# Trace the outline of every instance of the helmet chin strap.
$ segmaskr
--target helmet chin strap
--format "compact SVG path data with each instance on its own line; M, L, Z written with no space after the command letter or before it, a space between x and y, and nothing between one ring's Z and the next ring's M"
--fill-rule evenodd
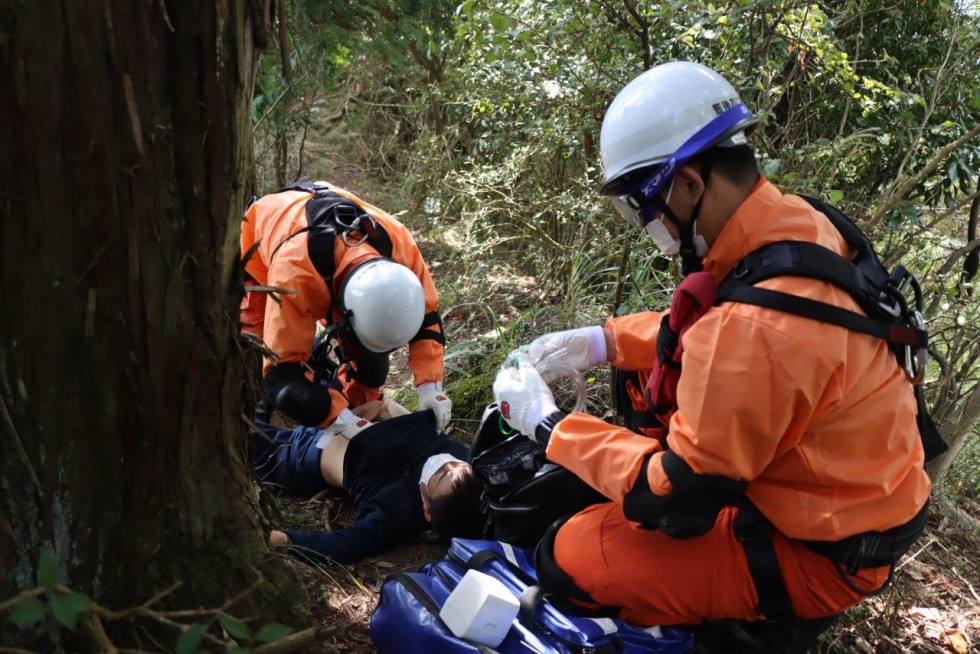
M658 195L651 199L655 205L665 216L673 222L678 231L680 244L678 253L681 258L681 272L684 277L693 272L697 272L703 269L702 259L697 253L694 237L695 225L701 209L704 196L704 192L692 209L690 220L686 222L680 221L671 209ZM710 173L710 165L703 161L701 175L706 189Z

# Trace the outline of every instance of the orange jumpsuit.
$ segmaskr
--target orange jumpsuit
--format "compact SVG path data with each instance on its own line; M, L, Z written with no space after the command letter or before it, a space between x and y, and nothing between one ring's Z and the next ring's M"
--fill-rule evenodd
M831 615L863 599L846 585L832 562L801 544L798 539L834 541L867 531L882 531L909 521L924 507L930 493L911 386L886 342L844 328L749 304L727 303L712 308L685 334L682 372L677 390L678 409L670 421L667 445L696 472L748 482L746 495L775 526L774 545L794 613L805 618ZM582 413L572 413L555 426L546 453L612 500L574 515L556 534L553 556L558 566L599 604L624 608L621 617L643 624L679 624L719 618L760 619L754 609L758 600L742 546L731 533L735 508L724 508L709 533L679 541L659 531L642 530L623 516L622 501L642 473L656 496L668 496L672 491L659 442ZM846 256L846 245L828 219L795 196L783 195L763 177L725 226L704 261L704 270L722 280L740 259L764 244L782 240L809 240ZM627 370L648 369L656 359L655 344L662 314L652 312L609 319L618 354L612 365ZM847 292L817 280L784 276L766 280L758 285L861 312ZM889 568L862 569L851 579L859 588L877 589L885 580Z
M243 256L258 242L257 249L245 264L245 272L256 284L292 290L293 294L277 294L278 301L267 302L268 293L262 292L247 293L241 308L242 331L261 337L267 347L279 356L278 360L264 359L263 374L279 363L294 362L305 364L311 353L317 322L326 317L328 324L340 319L339 309L333 301L338 283L353 265L381 255L366 242L350 248L339 235L334 242L334 283L329 285L313 265L308 252L307 232L288 238L307 226L306 203L312 196L304 191L285 191L264 196L249 206L242 224L241 249ZM426 313L437 312L438 294L422 254L408 230L392 216L343 189L326 184L330 190L356 203L383 226L393 244L391 259L406 266L416 274L423 287ZM413 372L416 385L444 380L444 346L431 338L410 342L408 363ZM364 388L357 380L346 379L343 393L329 388L331 403L329 415L319 426L329 425L348 404L348 396L357 403L378 398L380 390ZM437 324L429 328L441 332L441 326Z

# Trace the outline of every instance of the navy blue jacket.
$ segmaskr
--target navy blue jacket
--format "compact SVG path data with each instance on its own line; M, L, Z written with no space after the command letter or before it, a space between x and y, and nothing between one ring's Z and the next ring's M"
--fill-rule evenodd
M461 460L470 461L470 448L465 444L451 439L437 432L433 412L427 410L377 423L351 439L344 460L344 489L356 506L356 515L351 526L330 533L287 530L297 555L321 562L326 558L342 564L353 563L415 537L429 526L424 517L418 479L425 460L433 454L447 453ZM266 479L282 486L285 491L312 494L326 486L319 469L319 450L314 447L321 429L303 427L290 431L273 429L276 433L266 432L277 446L276 451L253 452L253 462Z

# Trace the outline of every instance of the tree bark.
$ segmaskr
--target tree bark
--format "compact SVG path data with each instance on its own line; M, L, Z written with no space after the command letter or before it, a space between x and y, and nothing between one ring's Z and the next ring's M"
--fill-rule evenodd
M0 237L0 575L0 599L36 586L39 551L54 553L63 583L114 609L138 604L179 580L183 584L166 602L179 607L218 606L260 578L266 580L231 612L255 617L259 625L279 619L296 625L306 619L305 594L280 558L270 556L245 453L244 380L234 315L239 296L238 231L248 171L250 106L257 53L271 35L269 0L59 2L38 0L0 6Z

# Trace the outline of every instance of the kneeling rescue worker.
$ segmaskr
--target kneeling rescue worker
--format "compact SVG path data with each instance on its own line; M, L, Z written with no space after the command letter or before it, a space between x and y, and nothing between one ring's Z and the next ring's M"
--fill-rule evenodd
M444 430L451 418L452 403L442 390L444 345L437 292L424 259L409 231L391 216L342 189L323 182L300 182L254 201L247 209L242 224L241 247L247 291L241 309L242 332L262 339L266 350L263 371L264 408L279 410L302 425L329 428L349 439L371 424L350 410L379 398L389 371L389 353L409 343L408 363L413 372L421 409L433 409L438 430ZM339 371L329 353L335 342ZM317 324L330 325L317 337Z
M930 488L911 377L889 341L828 321L743 300L719 302L715 294L723 280L749 273L742 260L762 246L773 245L767 257L791 268L815 248L850 267L851 247L828 216L800 197L783 194L760 174L746 135L757 121L729 83L713 70L695 63L671 62L646 71L621 90L606 113L600 134L605 193L631 226L646 230L665 254L681 254L685 279L675 293L670 313L648 312L609 319L604 325L548 334L514 353L495 380L494 393L509 424L547 446L547 458L570 469L612 501L579 512L545 536L538 548L538 572L545 588L581 611L613 615L644 625L696 624L715 619L823 618L834 615L886 586L897 561L923 530ZM660 433L631 431L586 414L561 412L532 363L551 354L582 370L606 361L619 370L649 373L644 400L663 425ZM828 281L784 273L760 281L753 291L764 289L863 319L867 313L849 292ZM920 323L901 331L906 352L926 338Z

